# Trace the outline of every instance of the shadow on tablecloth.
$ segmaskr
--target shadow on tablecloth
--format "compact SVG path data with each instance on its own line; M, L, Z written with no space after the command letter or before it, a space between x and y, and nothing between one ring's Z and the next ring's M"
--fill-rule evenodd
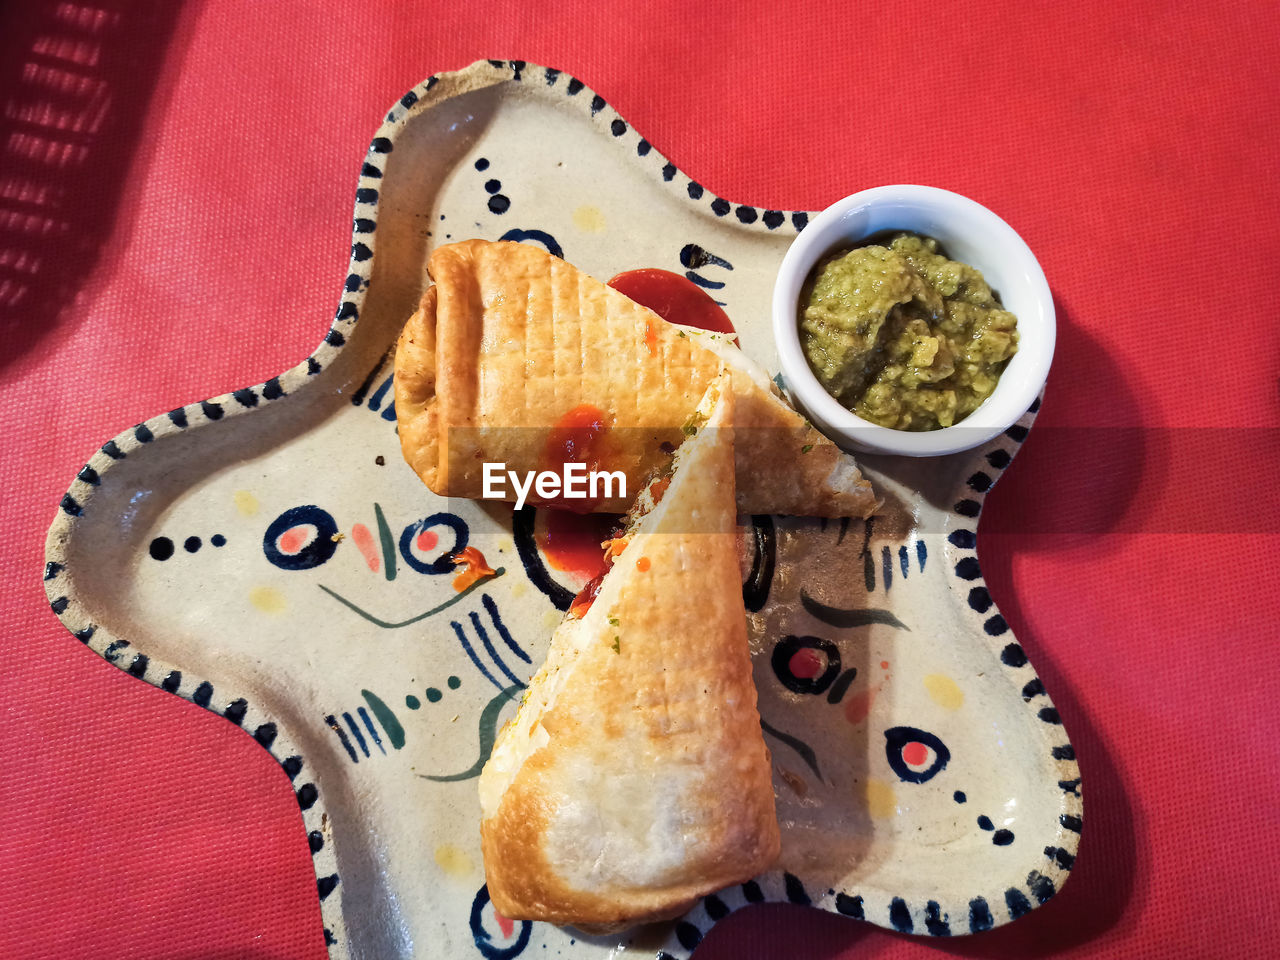
M55 331L65 308L76 298L98 265L110 238L147 117L162 90L157 90L180 17L195 18L204 2L183 4L172 0L92 0L35 1L0 5L0 372Z
M1007 960L1048 957L1098 941L1122 920L1133 898L1147 841L1129 798L1134 792L1115 763L1112 745L1085 709L1079 692L1070 686L1051 649L1045 649L1024 608L1035 599L1022 596L1015 569L1018 555L1029 552L1113 549L1108 535L1142 533L1148 528L1183 529L1189 524L1227 525L1235 521L1227 513L1173 514L1155 508L1151 497L1164 493L1174 452L1196 438L1186 430L1170 430L1152 422L1138 384L1131 382L1119 359L1077 327L1060 301L1057 370L1081 371L1069 380L1051 378L1041 414L1023 450L986 505L978 539L982 568L994 597L1054 699L1080 761L1085 801L1085 829L1072 875L1055 899L1015 922L986 933L949 939L910 938L841 917L789 905L771 904L739 911L712 930L695 955L695 960L740 960L784 956L816 960L897 954L896 944L913 939L923 948L959 956Z

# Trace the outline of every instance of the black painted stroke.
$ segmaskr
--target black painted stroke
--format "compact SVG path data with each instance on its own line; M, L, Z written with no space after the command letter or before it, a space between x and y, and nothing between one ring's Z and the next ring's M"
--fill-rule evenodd
M763 731L781 742L796 752L820 781L825 782L819 769L815 753L811 747L801 739L775 729L762 718L760 722Z
M754 537L754 547L751 572L743 586L744 605L749 612L756 612L763 608L768 598L776 564L776 533L772 517L768 515L756 515L751 518Z
M345 732L339 724L335 715L331 714L324 717L325 722L336 734L353 763L358 763L359 759L355 750Z
M485 649L493 661L507 678L522 688L526 685L509 669L499 655L489 637L477 612L471 611L469 616L473 629L479 637Z
M482 597L482 603L489 614L493 623L507 647L518 657L526 663L532 663L531 658L516 642L507 629L491 596L486 593Z
M813 599L802 588L800 595L802 605L809 614L829 625L840 628L850 628L878 624L886 625L910 632L909 628L890 611L878 608L867 608L847 609L830 606Z
M536 511L534 507L526 506L513 512L513 538L519 555L527 575L534 586L547 596L555 607L562 611L567 611L575 597L574 593L553 580L542 561L537 546L534 533L536 518Z

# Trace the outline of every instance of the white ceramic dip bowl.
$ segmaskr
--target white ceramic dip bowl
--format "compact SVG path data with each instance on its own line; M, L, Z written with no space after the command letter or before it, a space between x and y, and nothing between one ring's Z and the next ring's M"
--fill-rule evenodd
M1045 384L1054 351L1056 328L1054 304L1043 272L1028 246L1008 224L982 205L953 192L919 185L893 185L864 190L834 203L812 219L785 254L774 287L772 307L773 328L783 376L797 403L820 429L838 443L862 451L920 457L946 455L979 446L1013 424L1030 406ZM858 417L827 392L808 365L800 341L799 319L801 291L810 272L827 254L857 246L885 232L909 232L935 238L948 258L977 267L1005 307L1018 317L1019 344L992 394L972 414L953 426L922 432L886 428Z

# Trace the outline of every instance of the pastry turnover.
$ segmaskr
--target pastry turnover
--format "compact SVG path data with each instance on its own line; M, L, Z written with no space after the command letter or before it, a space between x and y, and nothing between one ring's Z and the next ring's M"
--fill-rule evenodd
M640 483L683 438L681 428L722 366L730 368L736 401L737 499L740 512L863 517L873 512L878 502L853 460L809 424L780 397L769 378L723 335L669 324L653 312L538 247L521 243L472 240L435 248L429 260L433 281L400 336L395 359L395 393L399 435L405 459L433 491L443 496L481 497L484 462L504 463L510 471L558 470L571 458L626 475L627 496L604 497L588 505L598 511L623 512Z
M732 419L734 396L730 389L717 396L719 380L708 390L709 419L678 451L668 486L631 514L627 533L613 544L620 550L586 613L566 618L553 637L547 660L532 681L516 717L501 733L479 780L485 873L494 908L510 918L544 920L597 933L680 915L708 892L746 880L772 865L780 846L768 752L763 741L752 678L736 548Z

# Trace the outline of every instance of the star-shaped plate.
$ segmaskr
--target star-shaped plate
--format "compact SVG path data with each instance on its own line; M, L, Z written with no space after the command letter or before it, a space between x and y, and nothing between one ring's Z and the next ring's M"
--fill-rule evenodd
M331 957L521 956L610 957L615 949L684 958L716 921L748 903L789 900L921 936L965 934L1008 923L1055 895L1073 864L1081 827L1080 775L1069 740L1043 686L985 588L975 552L982 499L1024 440L1039 402L1010 430L978 450L930 461L863 457L863 467L887 504L871 523L747 517L752 569L744 588L762 719L773 762L784 853L774 871L706 898L680 921L604 938L496 916L484 888L475 779L500 725L511 715L581 577L549 544L547 512L434 497L399 457L389 351L423 289L428 251L449 240L476 237L538 243L600 279L643 266L681 273L723 303L749 356L776 371L768 308L777 264L809 215L730 203L686 177L584 83L562 72L518 61L484 61L422 82L393 106L364 160L357 189L351 261L332 328L314 354L279 377L153 417L105 443L73 480L48 535L45 581L52 609L79 640L128 673L225 716L277 758L293 781L312 851ZM480 548L499 574L459 593L448 555L468 544Z

